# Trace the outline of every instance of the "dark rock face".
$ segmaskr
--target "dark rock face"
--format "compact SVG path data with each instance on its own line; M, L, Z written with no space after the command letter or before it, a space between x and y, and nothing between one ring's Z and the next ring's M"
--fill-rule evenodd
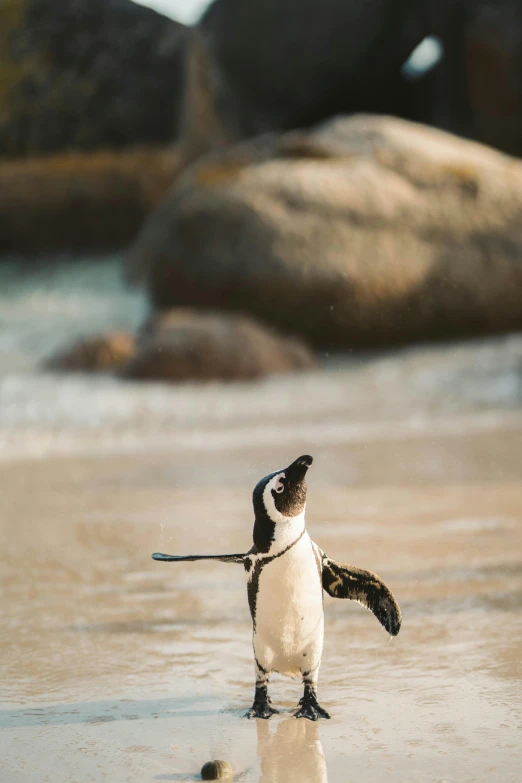
M126 0L4 0L0 7L0 156L171 142L177 136L181 102L183 147L189 161L212 147L263 132L309 126L336 114L362 112L385 113L426 122L473 137L514 153L521 151L522 8L520 0L251 0L214 0L193 33L180 24ZM414 83L403 77L400 69L416 45L430 33L440 36L447 53L435 74Z
M267 327L244 316L225 315L185 310L175 310L156 317L148 324L140 338L137 351L121 372L124 377L141 380L160 380L171 381L250 380L273 374L314 368L316 363L313 355L305 345L298 340L280 336Z
M424 107L422 121L490 145L510 154L522 156L522 3L517 0L432 0L429 4L429 30L440 38L444 48L444 56L434 72L424 83Z
M410 84L402 77L400 69L411 52L428 31L427 20L422 17L426 2L417 0L257 0L215 0L199 23L195 70L201 76L189 81L185 118L190 132L194 132L193 114L220 117L222 130L217 136L244 138L269 130L283 130L310 125L335 114L360 111L393 113L417 119L416 104ZM206 111L202 111L200 96L205 93ZM207 149L216 145L209 139Z
M388 114L429 124L491 145L511 154L522 154L522 2L515 0L321 0L214 0L198 26L190 48L181 134L187 161L194 160L197 155L230 141L251 137L264 132L303 128L338 114L365 112ZM445 53L433 70L414 79L404 76L402 66L424 37L432 35L439 37Z
M74 149L119 148L131 145L171 142L176 133L183 78L183 62L186 27L127 0L4 0L0 6L0 155L14 156Z
M465 30L464 45L464 59L465 79L470 110L471 133L477 139L516 155L522 156L522 3L518 0L488 0L478 4L471 14Z
M144 227L129 256L129 269L146 283L154 305L161 308L177 305L239 310L250 313L286 332L300 335L315 345L346 348L516 329L522 327L522 163L480 145L426 127L391 118L362 115L334 120L309 133L262 137L206 157L187 170Z

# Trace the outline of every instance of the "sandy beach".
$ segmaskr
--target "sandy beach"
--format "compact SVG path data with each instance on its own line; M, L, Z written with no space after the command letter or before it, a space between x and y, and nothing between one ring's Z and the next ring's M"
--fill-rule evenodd
M113 264L42 273L42 292L36 299L21 275L3 271L0 385L0 592L0 777L1 783L196 780L205 760L227 758L240 781L378 782L519 781L522 764L522 479L521 339L513 336L354 358L325 357L320 372L251 384L165 387L100 378L47 376L38 370L39 359L72 333L140 321L145 304L119 286ZM151 561L153 550L175 553L245 551L251 544L251 492L257 480L303 453L315 456L308 480L307 526L313 539L331 556L375 571L392 587L403 611L403 629L392 642L371 614L358 605L325 597L326 633L319 694L333 719L316 724L291 717L301 693L300 683L275 678L271 696L282 713L267 723L242 718L253 697L251 627L242 568L223 564L164 564Z

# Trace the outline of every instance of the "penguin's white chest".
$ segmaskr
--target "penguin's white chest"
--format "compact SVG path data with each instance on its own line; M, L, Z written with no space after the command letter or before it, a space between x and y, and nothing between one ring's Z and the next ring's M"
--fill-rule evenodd
M265 565L260 573L256 605L254 644L256 658L264 668L292 676L312 670L319 664L322 651L324 622L322 586L319 567L309 536L306 532L299 542L289 551Z

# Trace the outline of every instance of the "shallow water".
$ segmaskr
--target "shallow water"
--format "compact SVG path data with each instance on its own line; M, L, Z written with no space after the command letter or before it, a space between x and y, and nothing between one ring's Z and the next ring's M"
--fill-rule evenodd
M4 556L0 570L0 781L193 781L205 760L227 758L243 781L365 781L520 781L522 764L522 339L515 336L342 360L329 357L319 373L252 384L168 387L119 383L109 378L55 377L38 372L38 360L70 335L114 325L134 327L144 317L143 299L121 288L116 262L41 271L37 284L7 266L0 273L0 546ZM391 642L371 614L354 604L326 597L326 640L320 679L320 699L334 717L318 725L291 718L300 694L300 683L275 677L271 695L282 713L269 722L243 720L253 695L251 629L242 568L223 564L160 564L149 559L152 550L177 553L245 551L251 543L251 489L260 476L287 463L302 452L316 458L309 475L308 526L311 536L333 557L375 570L393 589L405 617L400 635Z

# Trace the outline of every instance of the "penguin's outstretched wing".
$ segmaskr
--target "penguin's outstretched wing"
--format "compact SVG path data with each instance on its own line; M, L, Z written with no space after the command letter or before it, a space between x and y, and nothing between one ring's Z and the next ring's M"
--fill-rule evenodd
M205 560L217 560L222 562L243 564L246 554L211 555L197 555L179 556L160 553L153 553L152 556L153 560L168 562L190 561Z
M376 574L350 565L343 564L331 559L317 547L322 558L322 584L325 591L333 597L354 600L372 612L390 635L395 636L399 633L402 621L400 607L389 589Z

